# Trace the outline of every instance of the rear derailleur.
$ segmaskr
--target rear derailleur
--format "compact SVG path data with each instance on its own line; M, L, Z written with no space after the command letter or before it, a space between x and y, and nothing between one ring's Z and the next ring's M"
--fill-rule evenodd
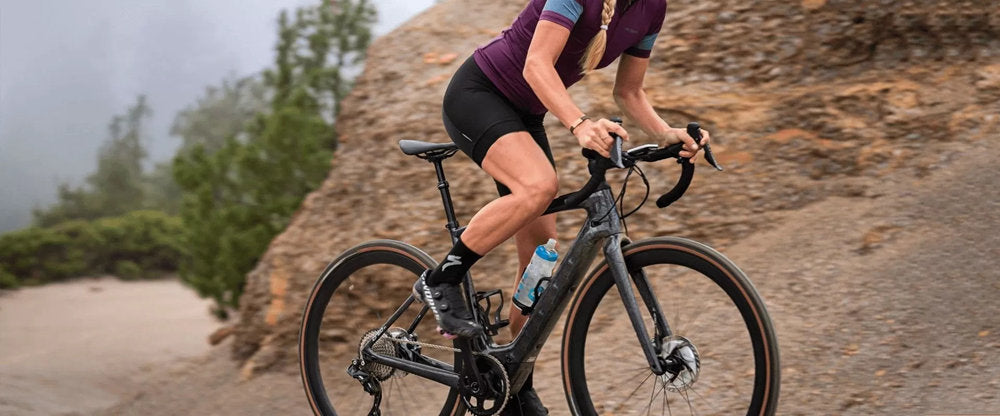
M380 407L382 396L381 382L362 368L364 365L360 359L354 359L347 370L348 375L360 382L365 392L369 394L373 397L373 405L367 416L381 416Z

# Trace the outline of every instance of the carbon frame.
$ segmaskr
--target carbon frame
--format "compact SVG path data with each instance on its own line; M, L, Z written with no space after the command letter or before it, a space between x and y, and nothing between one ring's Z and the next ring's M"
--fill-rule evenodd
M604 182L579 205L587 211L587 217L580 230L575 241L556 270L544 294L539 300L519 335L508 344L496 345L486 334L478 340L481 348L476 350L494 356L503 364L510 377L512 391L518 391L529 374L540 351L594 260L602 248L627 313L631 321L640 345L653 373L659 376L665 372L660 363L657 350L649 336L632 287L634 281L655 324L656 340L671 333L654 295L649 290L641 269L630 276L623 258L620 219L610 187ZM374 353L369 348L405 311L414 301L412 294L382 326L379 334L371 339L365 347L365 358L457 389L459 376L451 365L430 359L422 363ZM444 178L440 160L431 160L435 165L448 222L447 226L454 242L464 229L459 227L454 215L447 183ZM470 303L474 301L476 292L471 277L467 273L464 283ZM426 305L416 319L424 319L427 309ZM475 314L478 309L470 305Z

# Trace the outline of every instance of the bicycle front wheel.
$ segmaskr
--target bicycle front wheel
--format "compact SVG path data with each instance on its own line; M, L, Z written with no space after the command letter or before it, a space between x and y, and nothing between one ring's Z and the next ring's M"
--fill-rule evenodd
M344 416L367 415L376 405L384 416L427 415L455 416L466 412L454 389L377 363L356 364L361 345L371 338L410 297L412 285L423 270L433 267L435 263L428 255L414 247L397 241L377 240L351 248L331 263L319 278L306 304L299 339L300 370L308 399L315 414L322 416ZM436 333L437 324L432 314L425 311L423 303L413 302L371 348L381 354L424 362L431 361L453 366L456 355L447 349L454 346ZM356 376L359 369L376 381L381 391L381 401L376 403L375 396L366 391L361 382L347 373L350 368ZM445 344L439 349L399 341Z
M575 415L774 415L780 382L778 348L772 324L762 301L742 271L720 253L700 243L680 238L659 238L635 243L622 248L627 266L633 278L644 275L649 287L633 283L632 289L641 305L650 301L658 303L670 332L656 335L649 308L641 307L648 332L642 336L653 340L659 360L668 371L665 375L654 375L646 359L606 262L599 265L583 283L570 309L564 334L562 366L566 395Z

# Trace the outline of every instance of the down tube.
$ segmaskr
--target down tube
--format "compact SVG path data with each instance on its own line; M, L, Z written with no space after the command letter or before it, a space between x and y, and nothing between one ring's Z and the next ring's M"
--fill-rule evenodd
M634 329L640 345L654 374L661 375L665 372L662 368L647 331L641 312L632 288L631 281L622 253L620 235L616 234L606 240L604 250L608 265L625 308Z
M573 292L599 252L601 241L610 233L606 223L597 227L583 226L576 240L557 269L544 294L538 301L532 314L519 334L512 343L495 349L496 355L512 370L510 374L511 385L515 390L520 388L533 368L533 364L543 345L555 326L559 321L559 317L572 298Z

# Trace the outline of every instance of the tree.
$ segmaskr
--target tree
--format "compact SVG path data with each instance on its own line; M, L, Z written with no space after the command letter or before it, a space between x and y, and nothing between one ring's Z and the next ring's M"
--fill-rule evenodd
M332 13L330 9L322 8L319 18L323 23L320 30L314 35L315 41L309 43L318 51L332 46L324 43L329 38L333 43L332 63L325 71L317 71L315 82L320 85L328 84L325 89L331 92L333 107L332 116L339 114L341 100L349 93L354 80L346 71L357 70L364 58L364 54L372 40L371 25L376 21L376 12L368 0L350 1L333 1Z
M190 149L197 145L202 145L208 153L217 152L231 136L245 141L244 132L248 124L259 113L265 110L268 105L267 88L259 77L248 77L238 78L231 76L223 80L220 85L207 87L203 96L198 99L197 103L182 110L175 118L170 133L182 139L181 150Z
M133 106L129 107L125 114L114 116L109 126L109 137L99 150L97 170L86 178L85 186L74 188L67 184L60 184L57 203L47 209L34 211L36 225L47 226L73 219L82 219L89 220L103 217L120 215L143 207L144 203L145 188L143 174L143 163L147 156L143 143L143 123L151 116L151 110L146 102L145 96L140 95Z
M184 223L186 256L181 265L181 277L203 296L213 297L218 315L225 318L229 309L237 307L247 274L257 262L271 240L282 230L307 193L318 187L328 171L336 141L333 126L341 99L347 94L351 81L348 75L360 61L371 40L370 28L375 19L375 10L367 0L340 1L334 10L323 4L297 9L291 18L286 11L280 14L274 67L265 71L262 78L268 103L266 109L257 113L249 123L237 128L232 125L216 130L210 129L214 105L203 105L214 102L240 102L239 85L223 86L216 99L202 100L193 112L182 113L174 128L186 140L173 163L174 177L184 192L181 213Z
M169 214L174 215L178 214L180 208L181 190L174 179L173 174L173 169L171 161L156 163L151 171L143 175L143 184L144 190L143 209L156 210Z

